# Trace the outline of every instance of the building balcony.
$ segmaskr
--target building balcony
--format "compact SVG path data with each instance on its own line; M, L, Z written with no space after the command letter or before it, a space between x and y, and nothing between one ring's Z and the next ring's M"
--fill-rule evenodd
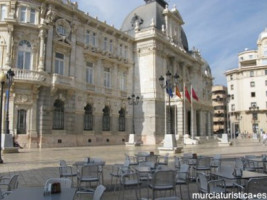
M28 70L15 68L13 69L11 70L13 70L15 74L14 78L15 80L20 82L24 82L24 81L28 83L30 82L35 83L39 83L45 80L46 79L46 75L44 73L35 71Z
M67 89L74 88L75 84L74 81L74 77L68 77L61 75L57 74L53 74L52 77L51 83L53 87L58 88Z

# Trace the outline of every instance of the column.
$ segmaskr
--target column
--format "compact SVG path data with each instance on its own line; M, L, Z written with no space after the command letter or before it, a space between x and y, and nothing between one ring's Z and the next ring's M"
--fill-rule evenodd
M39 33L40 42L39 57L38 71L44 71L44 67L45 51L45 47L44 43L46 35L46 30L45 30L42 28Z
M7 50L6 54L7 52L5 67L7 68L11 68L11 53L12 45L13 35L13 31L14 29L12 25L8 25L7 31L8 33L7 46Z

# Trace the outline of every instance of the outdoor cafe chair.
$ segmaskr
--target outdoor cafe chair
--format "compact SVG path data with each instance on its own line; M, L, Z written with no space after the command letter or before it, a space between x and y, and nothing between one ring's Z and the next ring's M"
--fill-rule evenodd
M179 169L181 166L181 159L179 157L175 156L174 157L174 165L175 169Z
M66 161L64 160L60 160L59 163L60 167L59 165L59 174L60 178L71 178L72 180L73 183L73 177L77 176L77 174L74 170L73 167L67 165Z
M44 191L48 191L49 185L55 183L60 183L61 190L63 188L71 188L72 186L72 181L68 178L50 178L46 180L44 188Z
M129 173L130 167L129 169L129 164L125 163L126 164L116 164L112 165L112 169L110 174L111 178L111 186L113 186L113 179L115 179L114 191L115 191L118 185L118 182L123 174Z
M189 189L189 165L185 164L182 164L180 168L177 170L176 177L176 185L179 185L180 191L180 195L182 200L183 199L182 194L182 185L186 185L187 187L188 194L188 198L190 198Z
M18 188L18 175L13 175L10 177L0 177L0 186L4 186L6 189L6 191L12 191Z
M159 156L158 159L158 165L168 165L169 155L169 153L167 153L163 156Z
M124 200L124 193L126 188L130 188L135 189L136 199L139 199L140 193L140 182L139 175L138 173L133 171L129 171L128 173L125 173L121 176L120 181L120 185L119 198L117 199L121 199L121 191L122 193L122 200ZM138 194L139 192L139 196Z
M213 169L217 168L221 166L221 155L219 154L214 155L211 159L211 161L210 165L211 169Z
M125 162L129 163L130 167L132 165L137 165L138 164L137 159L135 156L131 156L125 153Z
M208 175L202 172L197 174L197 178L196 182L198 187L198 191L201 193L224 193L226 192L225 183L223 179L214 180L210 180L208 179Z
M210 165L211 161L210 157L199 157L198 159L197 157L196 165L194 167L195 172L197 173L201 171L204 172L209 173L211 168Z
M83 165L81 168L81 170L77 177L78 186L78 190L91 190L91 183L96 183L98 186L100 182L100 177L99 166L95 164L86 164L88 165ZM87 184L90 184L90 188L87 187ZM86 184L85 185L85 186L82 185Z
M75 199L81 199L80 196L80 195L84 194L88 194L92 195L92 198L89 199L96 200L101 200L103 196L104 192L106 189L106 187L102 185L98 185L95 190L85 191L81 191L77 190L75 196L74 200Z
M167 191L173 191L173 192L176 197L176 192L175 188L176 184L176 172L173 170L158 170L153 174L152 179L149 185L149 187L152 191L152 199L156 199L157 193L162 192L160 193L164 192L166 194ZM166 198L166 195L165 196Z
M251 194L253 197L253 199L251 200L266 199L266 195L265 198L258 198L260 197L258 195L262 194L266 194L267 189L267 179L266 177L264 178L253 178L249 179L245 186L240 185L236 184L235 185L241 190L239 191L247 194Z

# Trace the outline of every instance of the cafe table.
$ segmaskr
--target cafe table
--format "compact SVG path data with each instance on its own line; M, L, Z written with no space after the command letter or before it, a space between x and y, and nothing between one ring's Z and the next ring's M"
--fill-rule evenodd
M264 178L266 177L267 179L267 174L263 173L255 172L244 170L243 171L242 176L234 176L233 173L234 169L230 170L229 169L229 168L224 169L224 168L220 169L219 169L213 172L211 172L212 175L231 180L238 179L242 179L259 178Z
M61 191L61 193L46 195L44 195L44 188L42 187L33 187L31 188L19 188L15 190L12 191L9 195L4 198L4 200L73 200L74 196L75 196L76 190L75 188L63 188Z

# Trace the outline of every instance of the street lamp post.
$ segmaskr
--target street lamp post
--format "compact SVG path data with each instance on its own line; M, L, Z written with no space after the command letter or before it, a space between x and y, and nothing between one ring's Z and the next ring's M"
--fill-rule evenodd
M4 163L3 162L1 154L2 152L2 110L3 94L3 89L6 79L6 74L4 74L3 70L0 74L1 90L0 106L0 164Z
M10 89L13 82L13 78L15 75L14 70L13 72L10 68L7 72L6 76L7 78L7 86L8 86L6 98L6 111L5 126L5 134L9 134L10 133L9 126L9 105Z
M134 123L135 115L135 106L138 105L140 98L139 96L135 96L135 94L132 94L131 96L127 98L128 100L128 104L131 105L132 105L132 114L133 112L132 119L132 132L129 136L128 144L127 142L126 145L132 145L137 146L141 144L136 141L135 128L135 121Z
M159 150L163 150L177 151L178 149L176 143L176 139L174 135L174 133L172 129L172 122L171 117L172 119L171 112L171 106L170 99L173 94L172 95L172 90L174 86L177 86L178 82L179 76L177 73L174 75L171 74L170 71L167 71L166 76L166 83L164 77L162 76L159 77L159 80L161 88L167 91L168 95L168 107L169 105L168 113L169 117L166 116L167 120L167 128L164 139L163 147L159 148Z

